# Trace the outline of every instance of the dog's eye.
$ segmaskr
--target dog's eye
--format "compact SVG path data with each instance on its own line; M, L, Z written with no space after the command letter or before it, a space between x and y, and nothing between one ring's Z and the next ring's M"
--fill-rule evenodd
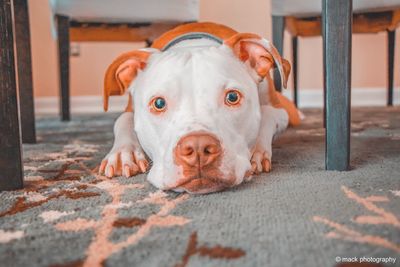
M241 93L237 90L232 89L232 90L227 91L225 95L225 104L229 106L236 106L240 104L242 97Z
M150 105L151 111L152 111L157 113L165 111L167 106L166 100L162 97L155 97L150 101Z

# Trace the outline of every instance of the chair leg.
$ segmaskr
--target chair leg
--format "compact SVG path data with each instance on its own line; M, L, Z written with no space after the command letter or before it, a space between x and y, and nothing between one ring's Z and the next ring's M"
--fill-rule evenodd
M292 68L294 86L293 90L294 102L297 108L298 104L298 38L299 37L295 36L293 37L292 38L292 57L293 55L292 64L293 68Z
M388 36L388 85L387 102L387 106L393 106L393 89L394 69L394 64L395 44L395 30L387 32Z
M350 148L350 99L351 77L351 52L352 18L352 1L346 0L323 0L322 16L323 18L323 39L325 87L326 93L326 170L349 170Z
M148 48L152 46L153 42L152 40L148 39L145 40L146 46L146 48Z
M31 51L28 6L27 0L13 0L15 19L15 34L16 52L17 64L19 96L22 139L22 143L36 143L35 117L34 108L33 85L32 74Z
M60 84L60 113L62 121L70 121L70 112L69 77L70 44L69 33L69 18L65 16L57 15L56 18L57 22L58 40L58 52L59 62Z
M284 30L285 25L284 20L284 16L272 16L273 35L272 37L274 46L277 48L278 51L282 56L283 52ZM282 88L279 70L275 69L274 72L274 82L276 90L280 91L283 89Z
M18 111L17 90L14 59L14 51L13 28L11 0L4 0L0 2L0 92L0 141L0 190L13 190L23 188L23 172L21 142L20 129Z

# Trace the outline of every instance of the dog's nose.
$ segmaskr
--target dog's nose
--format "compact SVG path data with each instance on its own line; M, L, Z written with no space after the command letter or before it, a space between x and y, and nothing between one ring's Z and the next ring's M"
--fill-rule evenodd
M183 161L186 164L192 167L196 166L201 168L206 166L217 161L220 157L222 149L220 143L216 138L209 134L190 134L180 139L176 147L175 154L176 158Z

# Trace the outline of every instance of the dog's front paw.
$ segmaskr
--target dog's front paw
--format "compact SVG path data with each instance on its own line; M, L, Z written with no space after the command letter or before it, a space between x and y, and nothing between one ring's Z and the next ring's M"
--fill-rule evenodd
M137 148L133 145L125 145L117 148L113 148L106 156L102 161L99 169L99 173L104 175L108 177L119 176L123 175L127 177L133 176L137 174L146 172L149 166L149 163L145 157L144 153L141 148Z
M267 173L271 171L271 158L270 154L266 151L261 149L256 149L253 154L251 160L252 170L254 174L258 174L262 172L267 172Z

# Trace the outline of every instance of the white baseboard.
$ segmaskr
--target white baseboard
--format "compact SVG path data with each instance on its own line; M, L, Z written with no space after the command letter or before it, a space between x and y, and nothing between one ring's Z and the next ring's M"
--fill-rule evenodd
M384 88L352 88L351 106L385 106L387 90ZM71 99L71 113L103 113L103 103L102 96L73 96ZM308 108L323 107L323 91L318 89L299 89L299 108ZM35 100L35 114L58 114L58 97L37 97ZM119 96L117 97L110 97L109 108L109 112L121 112L125 109L127 102L127 96ZM394 89L394 105L400 105L400 86ZM283 94L292 100L292 90L285 90Z
M102 96L72 96L70 100L71 100L71 113L77 113L75 114L86 113L100 113L104 112L103 107L103 100ZM36 97L35 100L35 114L59 114L59 97ZM109 104L109 108L108 112L122 112L126 108L127 102L127 96L116 96L114 97L110 97Z
M387 96L387 88L352 88L351 95L351 103L352 107L369 106L386 106ZM314 108L323 107L323 89L299 89L298 94L299 108ZM394 105L400 105L400 87L396 87L394 90L394 94L393 99ZM284 95L291 99L292 99L292 90L284 90Z

